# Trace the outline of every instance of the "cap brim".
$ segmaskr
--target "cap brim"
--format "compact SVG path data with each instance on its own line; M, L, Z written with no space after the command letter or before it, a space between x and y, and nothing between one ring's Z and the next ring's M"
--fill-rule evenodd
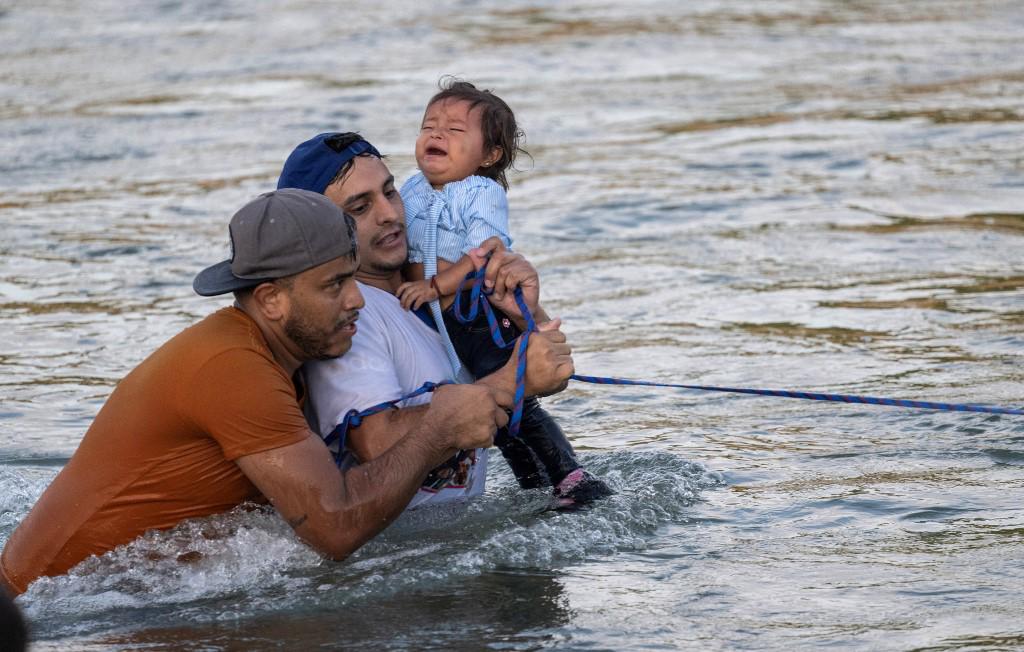
M202 296L214 296L249 288L264 282L270 279L246 279L237 277L231 272L231 260L225 260L201 271L194 279L193 288L196 293Z

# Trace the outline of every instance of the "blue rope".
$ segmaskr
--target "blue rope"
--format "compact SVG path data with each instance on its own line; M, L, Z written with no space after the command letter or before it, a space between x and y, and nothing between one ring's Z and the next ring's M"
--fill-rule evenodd
M484 288L486 266L474 272L470 272L460 284L455 295L453 315L460 323L467 324L473 322L481 310L486 318L492 339L498 348L508 348L515 344L514 340L506 343L501 336L497 320L487 298L493 291ZM526 304L521 289L517 287L514 292L514 297L526 323L527 327L520 338L520 343L516 352L517 360L513 409L507 427L509 437L517 437L522 417L525 394L526 356L530 334L538 329L529 309ZM469 305L468 310L463 310L461 301L466 283L471 283Z
M702 391L725 392L813 400L863 404L920 409L1018 415L1024 415L1024 409L1008 408L990 406L947 403L855 395L830 394L800 391L725 387L662 383L616 378L576 375L572 375L571 379L586 383L677 388Z
M581 382L606 385L662 387L713 392L721 392L811 400L933 410L1015 415L1024 415L1024 409L992 406L936 402L856 395L833 394L788 390L722 387L705 385L679 384L574 374L569 378ZM515 342L505 343L501 337L496 319L486 297L492 292L483 289L485 267L467 275L458 288L455 301L455 316L462 324L474 320L480 309L484 310L495 345L506 349ZM514 296L527 325L516 351L517 360L513 411L508 424L508 436L517 437L521 421L525 391L526 355L530 334L538 329L523 297L521 288L514 289ZM348 430L359 426L364 418L397 407L398 403L434 390L445 383L426 382L423 386L407 395L393 401L383 402L361 411L351 409L341 422L323 440L328 447L337 440L339 449L334 454L336 464L341 465ZM460 301L464 284L472 282L468 315L462 311ZM466 453L461 452L448 463L457 464Z
M492 339L497 346L502 349L511 347L514 341L506 343L501 336L497 320L487 297L492 294L494 290L486 290L483 286L486 268L482 268L474 272L470 272L460 284L456 292L453 310L456 320L463 324L469 324L473 322L481 310L485 314ZM527 324L526 333L536 331L536 325L526 304L520 289L516 288L514 296ZM462 307L462 297L464 293L464 287L466 283L471 283L469 305L465 311Z
M345 446L349 429L358 427L366 417L391 409L397 409L397 404L404 401L426 393L435 391L438 387L447 383L434 383L427 380L421 387L398 399L377 404L361 411L353 409L346 413L343 419L324 439L324 443L329 447L334 443L338 442L338 451L333 453L336 465L340 467L345 453Z
M802 391L724 387L666 383L573 374L570 378L575 381L597 384L643 386L676 388L702 391L723 392L813 400L921 409L1015 415L1024 415L1024 409L900 399L868 396L832 394ZM490 293L482 289L485 267L467 275L456 294L456 317L463 323L471 322L477 313L477 303L482 304L495 343L506 348L497 332L497 323L485 295ZM527 325L517 352L516 391L516 406L509 423L509 434L514 437L517 433L522 409L522 396L525 390L526 350L530 333L537 330L534 320L523 298L521 289L517 287L513 293ZM462 317L459 312L459 299L467 282L472 282L470 316Z
M479 271L468 274L457 291L455 302L455 316L461 323L469 323L475 319L481 307L487 318L490 332L495 344L501 348L509 348L515 341L505 343L501 337L497 321L487 298L492 292L484 289L483 285L486 269L482 267ZM337 442L337 452L333 453L336 465L341 466L345 452L345 446L349 429L359 427L365 418L389 409L397 409L398 403L434 390L445 383L434 383L427 381L419 388L401 398L377 404L361 411L353 409L346 413L342 421L323 439L328 447ZM515 298L529 329L522 335L517 352L516 386L514 396L514 405L508 426L509 435L514 438L518 433L522 417L525 394L526 353L530 332L536 331L536 325L519 288L515 288ZM460 304L464 283L473 281L469 312L465 317ZM457 463L467 454L461 450L448 464Z

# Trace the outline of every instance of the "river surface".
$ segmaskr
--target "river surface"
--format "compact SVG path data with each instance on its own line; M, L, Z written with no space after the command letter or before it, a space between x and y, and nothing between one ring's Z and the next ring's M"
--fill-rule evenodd
M687 383L808 390L1021 407L1024 401L1024 7L1018 0L679 2L396 1L380 3L6 0L0 11L0 545L64 464L116 382L167 338L227 302L191 293L196 271L227 256L226 223L235 209L272 185L292 147L320 131L359 130L383 152L400 181L414 172L413 145L424 104L443 74L456 74L499 92L516 110L531 154L510 177L514 245L540 267L548 312L564 317L580 373ZM38 581L18 602L31 624L35 650L492 649L695 650L1024 650L1024 417L938 412L576 383L546 402L591 467L619 493L584 513L544 513L545 494L519 491L497 455L484 498L466 507L411 514L342 564L320 560L273 512L241 510L146 536L62 577Z

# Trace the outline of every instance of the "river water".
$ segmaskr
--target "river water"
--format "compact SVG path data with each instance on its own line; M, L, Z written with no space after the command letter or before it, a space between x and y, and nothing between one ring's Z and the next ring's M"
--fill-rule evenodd
M494 89L516 109L532 155L510 179L515 245L540 267L547 311L564 317L580 373L713 385L799 389L1020 407L1024 402L1024 10L1017 0L682 2L391 1L382 3L116 2L7 1L0 13L0 545L60 469L117 380L170 336L226 302L192 294L195 271L226 256L226 222L235 209L272 185L291 147L321 130L359 130L386 153L399 181L411 175L413 143L424 104L443 74L456 74ZM963 650L1024 649L1024 417L936 412L576 383L547 402L591 467L619 493L587 512L543 513L544 494L519 491L501 461L492 466L486 495L472 505L405 517L345 563L325 562L296 540L274 513L242 510L148 536L59 578L40 580L20 599L38 650L143 649L796 649Z

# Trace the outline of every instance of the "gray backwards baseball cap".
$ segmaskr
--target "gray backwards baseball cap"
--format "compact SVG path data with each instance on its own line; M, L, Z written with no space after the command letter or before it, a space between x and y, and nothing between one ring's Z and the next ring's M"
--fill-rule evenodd
M193 288L201 296L214 296L255 286L265 282L299 273L340 257L353 255L355 247L354 235L342 210L322 194L294 188L286 188L263 194L240 209L231 219L229 229L232 257L203 270L194 278Z

